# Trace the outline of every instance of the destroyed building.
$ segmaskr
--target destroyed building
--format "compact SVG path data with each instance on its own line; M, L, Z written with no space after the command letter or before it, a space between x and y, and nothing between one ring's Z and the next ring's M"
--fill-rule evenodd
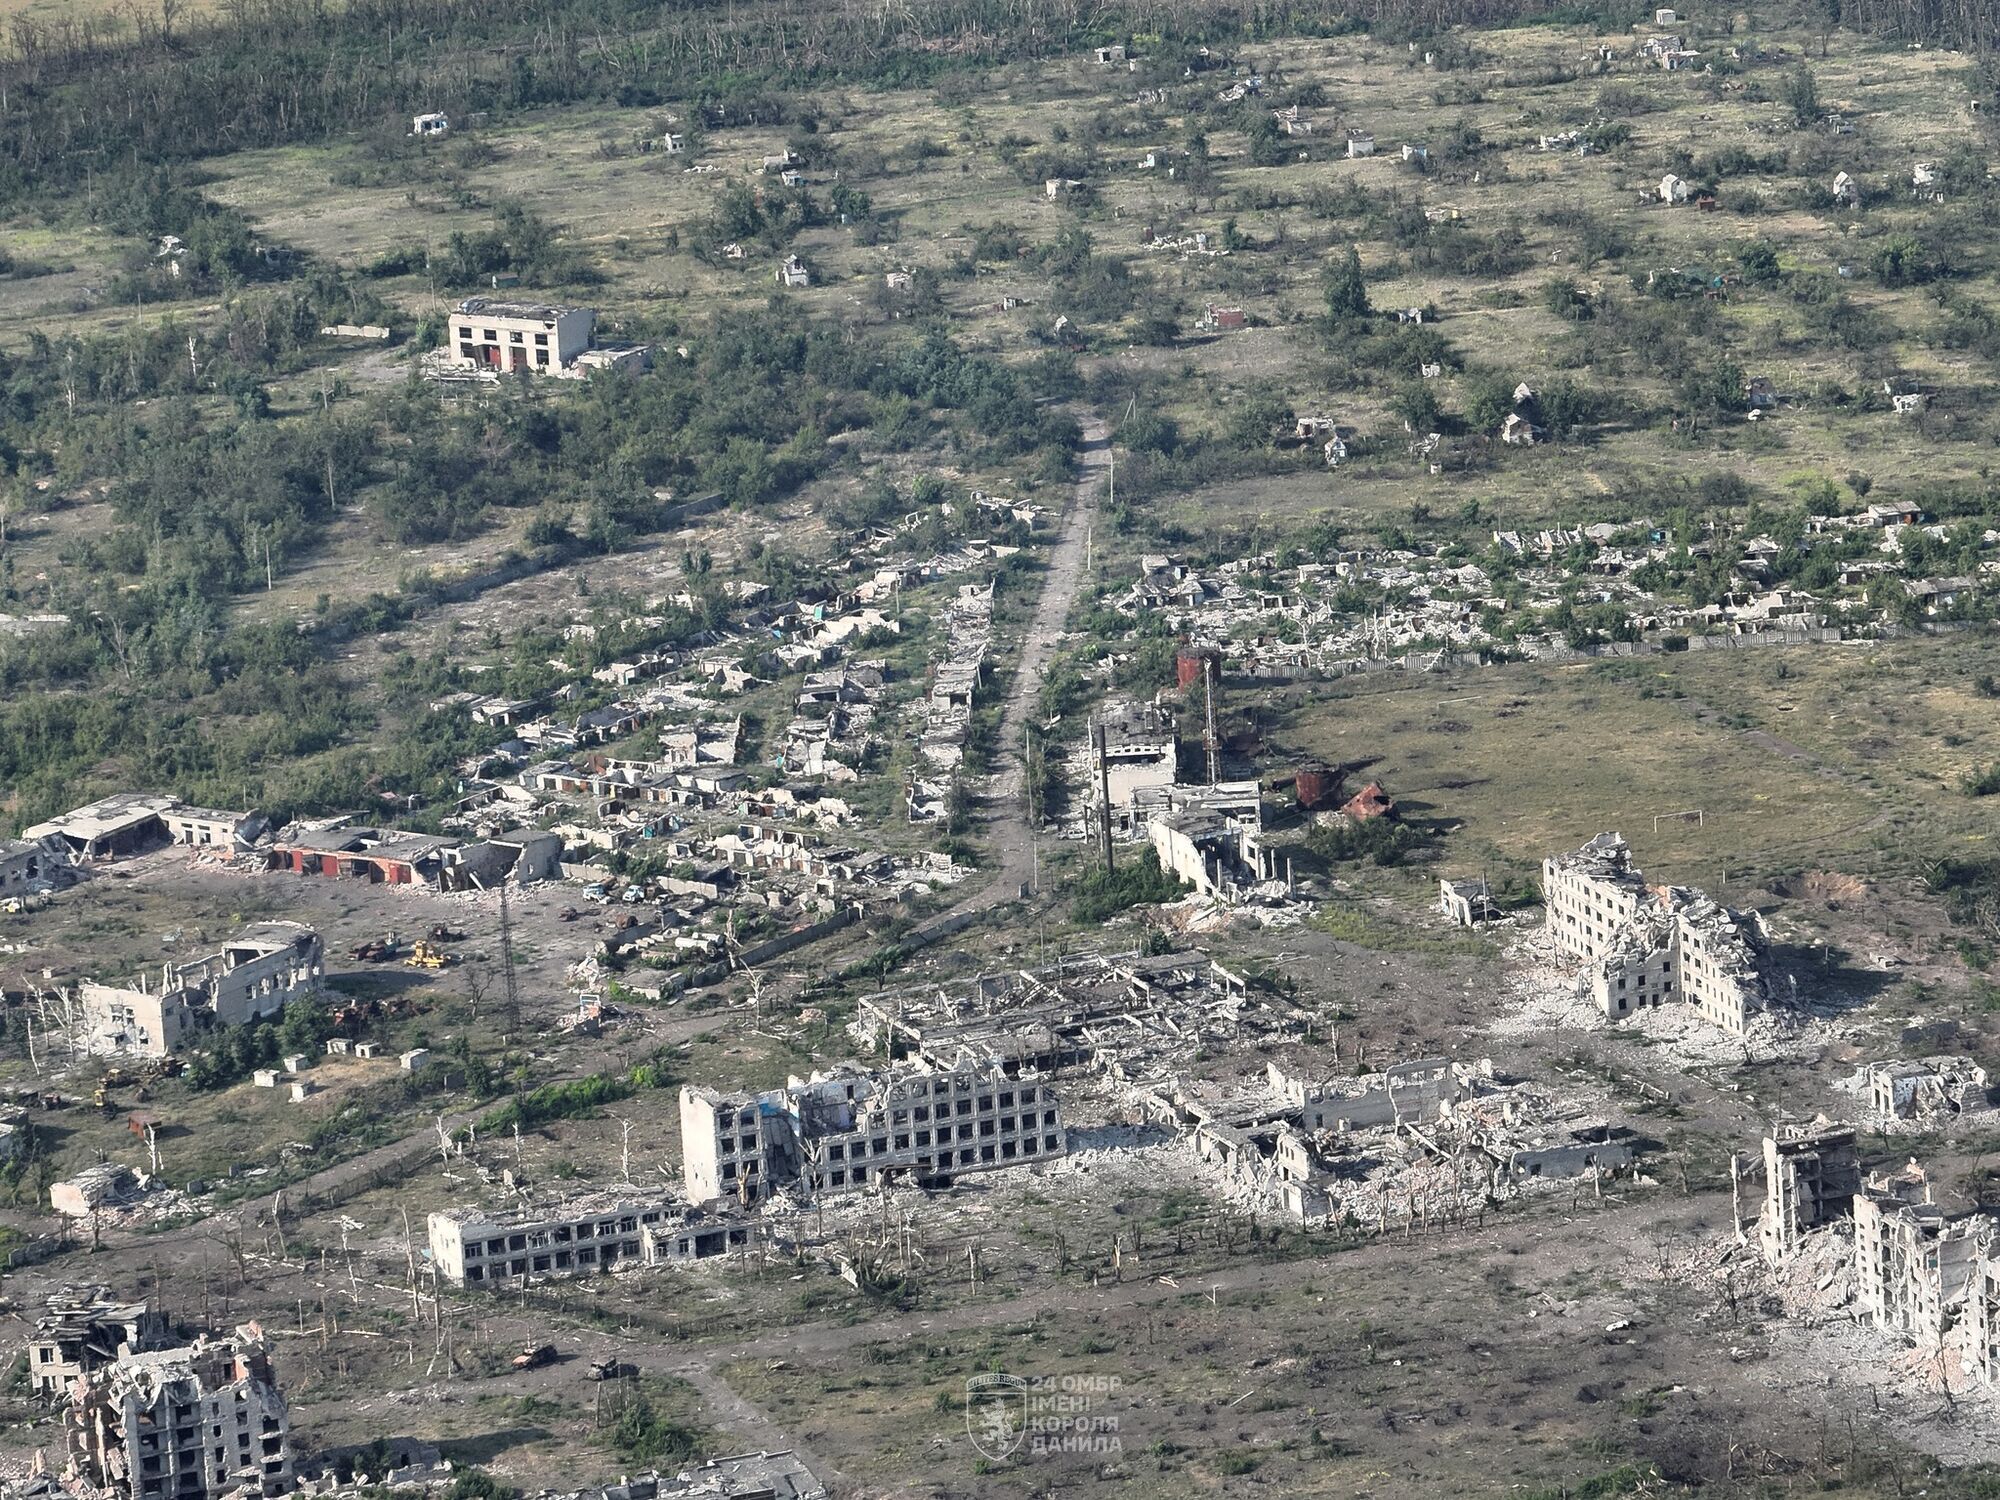
M1142 704L1130 699L1113 699L1102 706L1097 717L1098 733L1092 738L1092 788L1101 788L1113 833L1122 837L1137 837L1144 831L1144 819L1134 814L1148 795L1176 785L1178 764L1177 734L1171 715L1156 704ZM1090 807L1097 812L1095 796Z
M1229 1178L1307 1226L1345 1217L1382 1226L1392 1219L1461 1216L1482 1202L1542 1181L1611 1177L1633 1162L1631 1132L1530 1082L1498 1080L1489 1061L1466 1064L1435 1056L1352 1077L1313 1079L1273 1061L1262 1076L1234 1083L1182 1078L1150 1096L1156 1118L1188 1131L1198 1157L1222 1167Z
M1760 1244L1768 1263L1778 1267L1805 1248L1807 1235L1831 1236L1848 1265L1855 1308L1876 1328L1899 1336L1922 1357L1931 1378L1949 1390L1969 1376L1989 1385L2000 1384L2000 1221L1984 1212L1951 1213L1935 1202L1929 1175L1915 1161L1862 1178L1855 1152L1855 1133L1818 1118L1809 1125L1782 1124L1764 1139L1765 1201L1759 1227Z
M1775 1264L1798 1247L1802 1235L1851 1215L1854 1200L1862 1185L1854 1129L1833 1125L1822 1117L1808 1124L1785 1123L1764 1139L1765 1204L1759 1223L1760 1245L1766 1261Z
M705 1259L748 1248L754 1239L750 1223L725 1213L707 1213L661 1197L643 1198L608 1193L493 1212L477 1209L456 1209L430 1213L427 1226L430 1263L444 1280L458 1286L514 1285L556 1277L609 1271L628 1264L649 1266Z
M242 848L267 824L256 813L220 811L191 807L170 796L141 793L118 793L26 829L22 837L31 842L53 841L67 848L77 859L93 859L137 853L168 843L205 847Z
M994 1064L968 1059L946 1069L921 1063L878 1074L850 1063L759 1095L727 1095L690 1086L682 1088L682 1144L687 1196L697 1204L732 1196L752 1205L795 1182L816 1193L849 1191L899 1180L945 1184L958 1175L1060 1157L1067 1148L1058 1100L1046 1085L1010 1077Z
M1985 1287L1984 1264L1995 1245L1996 1221L1986 1214L1949 1215L1932 1200L1927 1175L1913 1161L1898 1171L1870 1175L1853 1203L1855 1299L1878 1327L1901 1333L1923 1350L1942 1350L1949 1335L1964 1325L1969 1303ZM1990 1326L1994 1319L1989 1308L1974 1321Z
M147 1303L114 1300L106 1286L69 1288L50 1296L46 1311L38 1316L27 1346L29 1379L36 1393L52 1395L67 1389L77 1377L116 1363L123 1355L148 1351L164 1345L168 1335L166 1318Z
M669 1474L653 1472L621 1478L617 1484L592 1487L577 1491L543 1491L533 1500L826 1500L828 1490L792 1450L759 1451L713 1458Z
M76 992L81 1014L79 1040L89 1055L167 1057L211 1030L235 1027L278 1013L292 1000L318 994L324 975L322 944L316 932L298 923L272 922L249 927L215 953L185 963L164 965L157 978L145 973L130 987L85 981Z
M1971 1058L1959 1056L1936 1056L1923 1059L1874 1063L1862 1072L1872 1115L1878 1124L1889 1125L1898 1121L1932 1122L1991 1114L1995 1107L1990 1097L1988 1073Z
M1672 886L1649 887L1631 861L1629 847L1619 833L1599 834L1577 850L1544 860L1543 887L1548 932L1561 950L1581 960L1598 1010L1612 1021L1671 1002L1687 1004L1710 1023L1740 1035L1768 1002L1768 984L1762 968L1768 942L1757 915L1728 908L1695 890Z
M223 1338L204 1334L187 1346L121 1355L115 1362L79 1376L72 1386L64 1427L70 1479L128 1500L211 1500L243 1494L273 1497L290 1490L292 1478L286 1401L277 1386L262 1331L252 1322Z
M1087 1068L1121 1079L1167 1077L1188 1053L1209 1044L1282 1040L1304 1035L1310 1017L1276 996L1251 995L1246 979L1197 950L1161 955L1081 956L1042 970L991 974L948 987L933 987L862 998L851 1032L861 1044L885 1055L903 1049L934 1066L949 1067L964 1055L982 1059L1011 1073Z

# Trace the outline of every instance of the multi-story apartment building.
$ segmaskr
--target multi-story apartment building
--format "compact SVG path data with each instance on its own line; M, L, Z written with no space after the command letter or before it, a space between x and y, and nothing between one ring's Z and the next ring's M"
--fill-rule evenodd
M1010 1077L997 1066L966 1061L947 1069L919 1065L879 1075L849 1064L758 1096L726 1096L690 1087L682 1092L683 1159L688 1197L696 1203L730 1195L752 1203L795 1181L813 1192L845 1192L895 1180L948 1181L955 1176L1060 1157L1068 1147L1059 1105L1048 1085Z
M1598 834L1578 850L1546 859L1542 871L1548 931L1560 949L1582 961L1598 1008L1611 1021L1670 1002L1690 1004L1707 1022L1741 1034L1752 1015L1764 1009L1769 996L1761 965L1768 944L1758 917L1726 907L1696 890L1671 886L1649 887L1631 861L1629 847L1618 833Z
M263 1336L255 1324L245 1324L227 1338L201 1337L186 1347L122 1355L113 1363L81 1375L73 1382L65 1429L70 1478L128 1500L215 1500L244 1493L278 1496L292 1487L287 1404L275 1381Z
M747 1248L753 1242L752 1225L737 1217L700 1212L665 1200L598 1194L540 1207L493 1213L472 1209L435 1212L428 1217L428 1239L432 1263L446 1281L463 1286L517 1285L524 1281L608 1271L623 1265L652 1265L705 1259Z
M450 314L447 350L459 364L507 372L522 370L551 374L567 369L589 348L596 314L593 309L556 307L480 297L465 300Z
M279 1012L292 1000L319 993L324 974L322 942L315 931L298 923L271 922L249 928L215 953L183 964L163 966L156 985L148 974L130 988L86 982L79 987L85 1049L92 1055L169 1056L196 1035L214 1028L235 1027Z

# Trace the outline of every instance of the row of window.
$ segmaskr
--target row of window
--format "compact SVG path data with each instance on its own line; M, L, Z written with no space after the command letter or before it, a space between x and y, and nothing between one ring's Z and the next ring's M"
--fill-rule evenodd
M910 1166L921 1173L948 1172L955 1168L994 1164L1047 1154L1058 1154L1060 1149L1058 1136L1050 1133L1038 1144L1036 1136L1026 1136L1017 1143L1010 1140L975 1148L967 1147L956 1151L946 1150L936 1154L919 1156ZM825 1176L828 1187L861 1186L869 1180L870 1167L857 1162L846 1168L830 1168ZM881 1164L874 1167L875 1174L902 1169L900 1164Z
M573 1251L561 1251L514 1259L484 1267L469 1265L465 1268L464 1279L469 1284L485 1281L556 1273L585 1268L608 1268L622 1258L629 1259L637 1252L631 1248L609 1243L600 1246L582 1246Z
M661 1210L647 1210L636 1216L626 1215L621 1218L556 1225L547 1232L551 1243L564 1243L637 1234L640 1224L656 1224L662 1217ZM522 1231L481 1241L466 1241L463 1248L464 1259L472 1259L528 1249L528 1232Z
M1033 1130L1037 1124L1033 1113L1019 1117L1007 1116L994 1120L969 1121L957 1126L956 1138L961 1141L972 1140L977 1136L1010 1135L1019 1130ZM828 1160L863 1159L870 1154L869 1138L857 1138L850 1143L832 1142L827 1147ZM885 1155L893 1151L907 1151L913 1146L910 1132L894 1134L893 1145L889 1136L875 1136L871 1142L874 1155ZM932 1131L918 1129L914 1134L914 1147L921 1148L932 1145ZM936 1138L940 1145L953 1140L952 1127L948 1124L937 1129ZM1057 1112L1052 1109L1044 1113L1041 1123L1052 1128L1057 1122Z

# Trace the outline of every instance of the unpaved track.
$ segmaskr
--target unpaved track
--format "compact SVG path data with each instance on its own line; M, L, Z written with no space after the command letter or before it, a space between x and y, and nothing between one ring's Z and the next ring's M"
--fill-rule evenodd
M1076 495L1048 561L1043 587L1016 662L999 729L1000 768L984 792L987 832L998 861L997 873L980 890L914 929L909 940L919 947L969 914L982 913L1018 898L1033 876L1032 830L1025 805L1026 765L1022 755L1024 732L1035 714L1042 686L1057 644L1082 586L1087 555L1112 459L1108 428L1101 416L1084 415Z

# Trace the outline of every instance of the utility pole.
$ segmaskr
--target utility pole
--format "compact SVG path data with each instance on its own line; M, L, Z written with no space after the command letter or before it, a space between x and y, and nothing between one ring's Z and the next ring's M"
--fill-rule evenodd
M504 991L508 1020L507 1042L511 1045L519 1025L519 1005L516 970L512 948L511 925L507 891L503 875L499 890L499 920Z
M1206 695L1205 711L1208 784L1212 787L1219 782L1219 748L1217 740L1215 704L1214 657L1206 654L1203 658Z
M1107 875L1116 872L1110 823L1111 811L1108 784L1108 758L1104 723L1100 715L1093 718L1092 729L1093 754L1096 761L1098 792L1098 831L1100 852Z

